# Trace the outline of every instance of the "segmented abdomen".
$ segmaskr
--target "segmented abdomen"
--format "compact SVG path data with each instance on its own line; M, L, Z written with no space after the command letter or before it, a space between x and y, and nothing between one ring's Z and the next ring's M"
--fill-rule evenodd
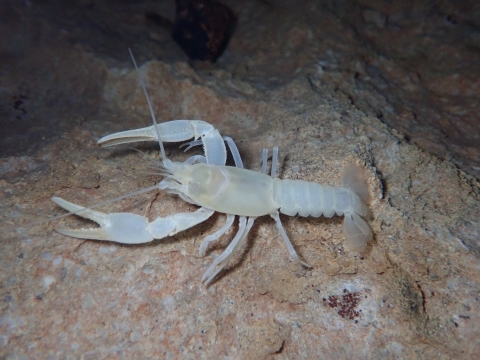
M276 184L274 198L281 213L292 216L298 214L303 217L313 216L318 217L322 215L326 217L331 217L335 214L342 215L347 212L355 212L360 215L367 211L364 205L360 199L351 189L344 187L335 187L301 180L275 179Z

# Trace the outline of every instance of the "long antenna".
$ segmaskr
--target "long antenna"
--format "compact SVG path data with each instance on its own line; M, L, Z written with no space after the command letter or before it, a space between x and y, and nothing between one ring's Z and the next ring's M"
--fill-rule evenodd
M154 127L158 140L162 156L163 164L167 169L171 167L171 161L167 157L164 148L163 143L161 139L159 131L151 102L147 92L146 87L141 76L136 62L133 54L130 48L128 48L131 57L139 79L140 84L142 88L146 98L153 123Z

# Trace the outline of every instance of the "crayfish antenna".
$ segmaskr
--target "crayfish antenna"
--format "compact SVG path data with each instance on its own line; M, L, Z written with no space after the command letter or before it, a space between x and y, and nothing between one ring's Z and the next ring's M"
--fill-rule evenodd
M159 144L162 156L163 166L168 170L173 169L173 165L171 161L167 157L164 148L163 143L161 139L159 131L158 126L151 102L143 80L141 76L136 62L133 54L130 48L128 48L131 57L135 68L138 75L139 81L146 98L153 123Z

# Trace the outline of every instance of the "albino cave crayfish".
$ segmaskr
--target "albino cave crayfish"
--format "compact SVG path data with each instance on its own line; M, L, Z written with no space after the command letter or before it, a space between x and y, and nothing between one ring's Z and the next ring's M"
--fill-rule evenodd
M101 147L137 141L159 141L162 157L161 173L165 177L153 188L175 194L185 201L201 207L193 213L178 213L164 218L160 217L151 222L145 217L131 213L113 213L107 214L77 205L57 197L51 198L55 203L74 214L97 222L101 227L90 229L69 229L57 226L56 230L64 235L86 239L103 240L129 244L145 243L173 235L205 221L216 211L227 214L226 222L219 230L203 239L200 248L200 255L205 256L209 242L218 239L232 226L235 216L239 216L239 228L234 238L223 253L215 259L203 276L201 281L208 285L225 266L247 236L257 216L269 215L274 219L291 257L296 262L306 267L311 267L298 257L282 225L279 214L319 217L323 216L344 215L343 225L347 246L350 250L362 252L372 237L371 227L361 218L369 215L365 203L367 196L367 188L359 168L352 166L347 167L344 173L342 187L335 187L299 180L279 179L275 177L278 158L278 147L273 148L271 176L266 174L268 149L262 151L262 172L244 169L236 146L230 138L224 138L208 123L201 121L176 120L157 125L144 84L140 81L148 102L154 125L146 128L113 134L98 140ZM205 156L194 156L183 163L173 162L166 157L162 142L184 141L193 137L188 147L204 144ZM224 141L228 142L237 167L225 166L226 152Z

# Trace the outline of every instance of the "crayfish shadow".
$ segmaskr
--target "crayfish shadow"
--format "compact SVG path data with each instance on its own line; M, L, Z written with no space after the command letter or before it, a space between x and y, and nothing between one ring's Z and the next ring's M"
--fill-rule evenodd
M336 215L331 218L327 218L323 216L317 218L311 217L301 217L299 216L291 217L283 215L282 222L288 235L291 240L293 245L300 257L303 257L298 250L300 246L305 249L305 255L312 254L317 257L314 259L306 257L306 261L314 266L318 261L319 258L326 255L323 253L319 254L317 245L321 245L326 251L334 251L352 258L356 258L363 260L369 256L378 242L374 233L372 239L368 240L366 249L361 253L349 249L346 245L347 240L344 231L344 215L340 216ZM307 248L313 246L312 252Z
M130 155L135 152L139 152L146 158L155 162L159 162L161 158L158 156L160 152L158 143L154 142L132 142L132 143L116 145L102 148L105 150L110 150L104 156L105 159L112 159L124 157ZM190 141L180 141L182 142L163 143L166 154L169 159L173 161L183 162L194 155L204 155L202 146L195 146L187 151L180 147L180 145L188 143ZM234 159L230 150L228 148L227 153L226 166L235 166Z
M134 153L141 153L144 157L157 162L157 157L160 151L158 143L154 142L133 142L131 143L112 146L102 148L109 151L104 156L105 159L113 159L128 156ZM163 143L167 157L171 158L172 161L183 161L197 153L194 149L187 152L183 152L185 151L178 146L186 142L177 142L175 143ZM198 154L201 154L201 147L198 147Z

